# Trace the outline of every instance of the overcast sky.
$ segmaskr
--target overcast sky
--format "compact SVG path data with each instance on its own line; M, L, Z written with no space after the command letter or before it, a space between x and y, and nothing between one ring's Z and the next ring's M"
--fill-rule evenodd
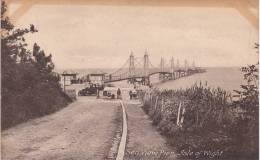
M128 59L131 49L136 57L142 57L146 49L148 50L149 58L154 65L158 65L162 55L166 59L173 57L183 63L185 58L190 62L194 60L198 66L240 66L251 63L255 63L257 58L256 50L254 48L254 43L258 41L258 31L236 10L231 8L167 7L143 6L126 6L76 5L72 6L60 5L35 5L24 15L17 22L17 26L23 26L27 24L35 24L39 31L38 33L26 37L29 43L37 42L47 53L52 53L54 63L58 69L73 68L112 68L119 67ZM14 9L15 5L9 9Z

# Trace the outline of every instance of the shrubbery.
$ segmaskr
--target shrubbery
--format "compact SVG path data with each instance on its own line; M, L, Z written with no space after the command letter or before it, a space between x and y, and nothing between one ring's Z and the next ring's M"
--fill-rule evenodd
M52 72L54 65L51 59L51 55L46 56L43 50L35 43L33 47L33 51L28 50L24 37L25 34L37 32L37 29L31 24L30 28L20 29L15 29L9 19L5 16L6 8L4 1L2 1L1 16L1 75L2 73L1 82L2 80L1 91L2 100L1 109L1 123L2 129L4 129L25 121L29 119L45 115L53 112L67 105L71 101L69 97L63 93L59 84L59 75Z
M241 99L234 101L229 93L219 88L217 90L200 84L184 90L169 90L161 91L155 90L148 92L139 93L144 105L143 106L144 111L152 118L154 124L158 126L162 134L168 137L168 142L180 153L184 150L190 150L195 152L200 151L223 151L223 154L218 158L229 159L231 157L235 159L239 157L243 159L257 159L258 153L258 91L256 95L251 95L256 101ZM198 157L204 159L209 157L202 156L203 157ZM190 158L195 158L193 154Z

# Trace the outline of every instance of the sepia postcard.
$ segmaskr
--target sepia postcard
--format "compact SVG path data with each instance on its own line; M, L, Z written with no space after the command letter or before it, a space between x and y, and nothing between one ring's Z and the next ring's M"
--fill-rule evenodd
M259 160L259 0L1 0L1 160L8 160Z

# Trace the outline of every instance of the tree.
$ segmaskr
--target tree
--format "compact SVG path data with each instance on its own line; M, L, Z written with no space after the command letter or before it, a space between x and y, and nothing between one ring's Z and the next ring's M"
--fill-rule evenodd
M54 67L51 54L47 56L43 50L41 50L40 46L35 43L32 50L27 49L27 44L24 37L26 34L38 32L34 25L31 24L28 28L21 29L19 28L15 28L7 16L5 16L7 6L4 1L2 1L1 20L1 58L2 80L2 128L6 128L26 120L53 112L60 108L65 106L69 100L64 93L63 93L59 84L59 76L53 72Z
M241 70L244 74L244 79L245 79L247 83L242 85L241 86L241 90L235 90L235 92L239 95L240 99L235 103L240 104L239 106L249 115L247 116L253 116L255 119L258 115L259 101L259 85L258 87L259 79L259 62L258 62L255 64L246 66L241 68ZM256 42L255 47L257 50L257 54L258 52L259 44L258 45Z
M244 75L244 79L246 80L246 84L241 85L241 90L235 90L235 91L238 95L240 98L235 102L235 106L241 110L242 111L237 118L237 123L234 128L236 128L236 131L233 131L238 143L240 143L236 145L239 146L241 149L249 154L253 155L258 158L258 151L259 129L258 131L259 123L259 84L258 86L259 80L259 61L255 64L246 66L241 68L241 72L242 71ZM257 42L254 47L257 49L257 53L258 53L259 45Z

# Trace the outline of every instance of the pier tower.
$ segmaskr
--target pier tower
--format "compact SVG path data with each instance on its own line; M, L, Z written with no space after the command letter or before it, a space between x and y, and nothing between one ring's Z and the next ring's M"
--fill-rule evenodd
M150 84L149 73L149 57L146 49L144 57L144 64L143 68L144 74L144 85L149 85Z
M159 77L160 80L164 80L165 76L166 75L162 72L165 72L165 64L163 56L161 59L160 66L160 70L161 74L160 72Z
M129 62L129 71L130 77L133 77L135 73L135 69L134 60L134 56L132 50L131 52Z
M148 76L149 72L148 73L149 69L149 59L148 54L146 49L144 57L144 66L143 71L144 69L144 75L147 76Z
M174 79L175 75L174 74L174 66L175 68L174 64L175 66L174 62L174 58L172 57L170 61L171 69L170 67L171 79Z

